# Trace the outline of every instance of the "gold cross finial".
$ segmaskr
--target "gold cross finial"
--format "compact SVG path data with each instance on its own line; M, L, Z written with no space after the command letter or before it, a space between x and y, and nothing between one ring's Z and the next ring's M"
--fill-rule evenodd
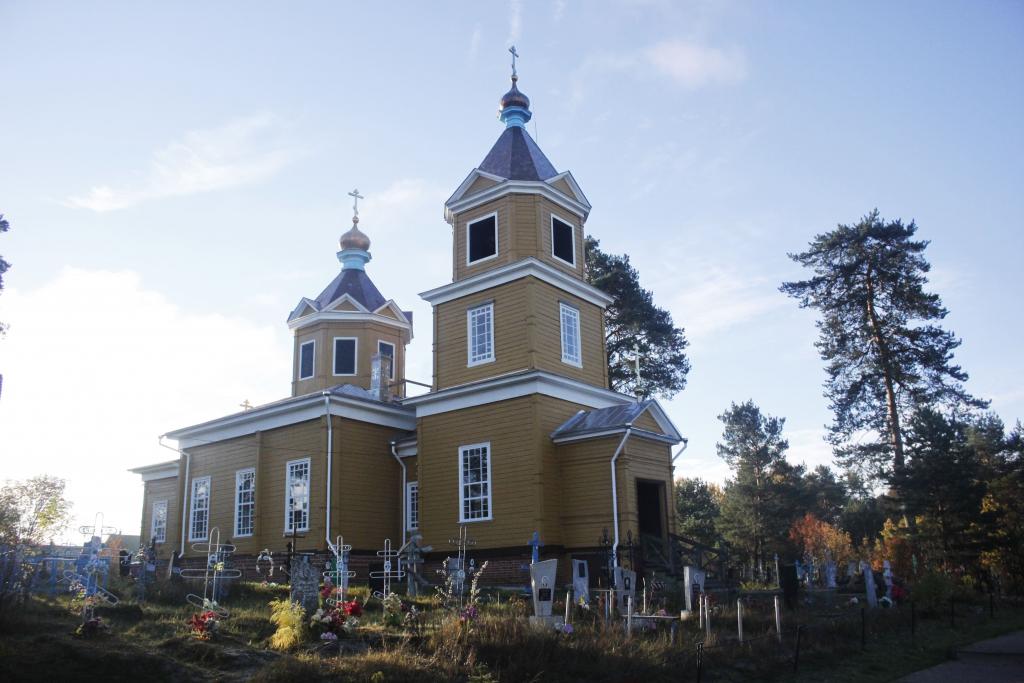
M248 399L245 399L242 404L238 406L243 408L243 410L247 411L253 408L254 406L250 403Z
M360 195L358 189L355 189L347 195L354 197L354 201L353 208L354 214L354 219L358 219L358 200L366 198L364 196Z

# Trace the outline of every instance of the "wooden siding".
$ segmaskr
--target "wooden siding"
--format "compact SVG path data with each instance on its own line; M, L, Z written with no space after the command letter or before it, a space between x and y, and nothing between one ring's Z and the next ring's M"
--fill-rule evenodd
M664 432L653 417L648 410L643 413L633 421L633 425L638 428L657 433L663 434Z
M478 176L464 194L462 198L467 198L482 191L498 184L498 182L489 178Z
M208 525L208 534L217 526L221 542L233 541L239 553L257 553L263 548L259 544L260 523L257 517L255 534L251 537L234 538L235 488L235 475L238 470L257 467L258 440L254 434L212 444L189 448L191 456L189 480L186 484L188 503L185 525L185 537L186 555L194 555L191 545L199 541L190 540L192 481L206 476L210 476L210 509ZM257 472L257 515L260 509L259 493L260 478Z
M542 474L533 423L534 405L532 396L421 418L419 422L419 457L420 532L423 536L423 543L441 551L449 547L448 540L457 535L460 522L459 498L460 474L459 447L486 442L490 442L491 484L491 521L467 522L468 533L481 549L525 544L541 522Z
M529 278L532 309L532 324L533 336L531 369L540 369L566 376L597 386L605 387L607 363L602 324L603 312L600 307L573 296L556 287L534 278ZM582 368L561 361L561 318L560 303L565 303L578 309L580 317L580 339Z
M435 311L434 369L436 388L443 388L528 368L529 360L528 320L531 302L526 278L436 306ZM493 302L494 361L468 367L467 310L488 302Z
M335 482L332 491L332 536L343 535L346 543L351 544L354 549L381 549L386 538L391 539L393 547L397 549L401 541L402 484L400 467L390 452L390 442L408 434L395 429L337 417L334 435L335 442L333 470ZM325 541L320 541L318 546L323 547Z
M453 280L458 281L506 265L523 258L533 257L581 279L584 275L583 242L583 225L578 217L539 195L527 194L509 194L454 216L453 265ZM498 253L496 257L471 264L466 263L468 223L492 213L497 213L498 237ZM551 240L551 213L574 227L575 265L570 265L552 255Z
M140 539L140 543L144 546L148 546L152 537L152 510L154 501L167 500L167 526L165 534L165 541L156 545L157 554L160 559L165 558L174 551L179 540L177 530L180 525L180 507L178 503L178 480L175 476L145 482Z
M435 306L434 384L439 389L526 369L541 369L602 387L606 386L607 361L603 333L603 313L600 308L536 278L526 277L481 292ZM488 302L494 303L494 361L468 367L467 310ZM561 361L561 301L574 307L580 312L580 336L582 368Z
M407 336L404 331L383 323L330 321L318 323L296 331L294 336L292 396L303 395L346 383L369 389L371 379L371 358L377 351L378 340L395 345L395 394L402 395L404 390L405 364ZM333 376L333 341L334 337L353 337L358 338L356 376ZM300 345L310 340L315 340L316 350L314 365L314 376L310 379L298 380Z
M255 531L252 537L232 538L239 554L254 554L265 548L283 552L292 535L285 533L285 488L288 461L309 458L311 483L309 530L300 534L295 546L301 550L326 549L326 419L320 418L280 428L190 449L192 460L189 479L211 476L210 528L218 527L225 542L234 535L235 471L249 467L256 469ZM333 474L331 536L343 535L346 542L361 550L378 550L386 537L397 546L401 538L401 471L390 451L390 442L408 433L392 428L333 416ZM191 542L186 539L187 554L192 555Z
M662 507L664 526L667 532L675 532L675 515L671 513L673 486L671 459L671 447L666 444L633 437L628 441L624 450L624 460L626 486L625 498L620 498L620 504L625 501L625 507L620 515L620 534L624 537L627 531L631 530L635 539L639 537L637 491L636 482L640 480L662 482L663 486Z

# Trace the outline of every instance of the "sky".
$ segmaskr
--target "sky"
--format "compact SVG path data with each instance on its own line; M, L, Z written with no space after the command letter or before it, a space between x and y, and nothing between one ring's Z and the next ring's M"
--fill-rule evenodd
M509 44L518 47L520 87L532 100L531 133L559 171L571 170L594 206L586 227L607 252L628 254L646 286L686 331L692 368L686 389L663 406L690 443L675 472L721 482L730 473L715 451L724 409L747 398L786 421L790 461L814 466L832 461L822 437L831 416L822 394L823 366L813 346L815 316L778 292L779 283L804 276L786 254L802 250L815 235L879 209L883 217L917 221L932 267L929 286L951 311L943 324L964 340L955 358L971 376L967 386L1009 424L1024 417L1024 356L1020 352L1024 290L1024 2L660 2L656 0L521 2L482 3L0 2L4 49L0 62L0 209L12 226L0 239L0 253L13 264L0 297L0 319L11 327L0 343L0 480L48 473L67 478L78 526L102 511L106 523L138 534L143 485L126 469L177 457L157 443L165 432L289 395L292 341L284 319L302 296L316 296L337 272L337 237L350 226L352 188L361 190L360 226L373 240L369 276L418 321L406 368L410 378L430 382L431 310L417 294L451 281L450 228L443 220L443 202L481 160L502 131L496 104L509 85Z

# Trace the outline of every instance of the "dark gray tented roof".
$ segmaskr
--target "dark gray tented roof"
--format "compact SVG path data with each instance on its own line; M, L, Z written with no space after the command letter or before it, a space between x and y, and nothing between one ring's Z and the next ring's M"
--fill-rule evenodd
M505 129L479 167L480 170L511 180L526 180L531 181L546 180L559 174L555 168L525 130L519 126L510 126Z
M551 438L556 438L624 427L640 416L652 404L651 400L642 402L636 402L589 411L581 411L572 417L560 426L551 434Z
M342 270L339 274L323 291L315 300L319 311L346 293L372 312L387 302L363 270L351 268Z

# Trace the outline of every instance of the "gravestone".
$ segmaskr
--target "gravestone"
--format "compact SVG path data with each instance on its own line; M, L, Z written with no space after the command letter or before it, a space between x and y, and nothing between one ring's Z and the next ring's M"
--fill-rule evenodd
M685 603L686 610L692 612L697 604L699 597L704 591L706 576L705 572L692 566L686 566L684 569Z
M864 578L866 598L869 606L873 608L877 607L877 591L872 570L870 564L862 560L860 565Z
M585 604L589 604L590 600L589 577L589 568L586 560L572 559L573 581L573 591L576 600Z
M298 555L293 558L291 573L290 600L294 603L301 604L307 614L311 614L317 610L319 599L319 583L320 575L311 563L308 555Z
M847 568L847 579L851 581L854 579L857 573L857 564L854 560L849 560Z
M780 583L783 593L784 600L788 610L792 610L796 608L798 599L799 589L799 582L796 565L782 565L780 575Z
M893 574L890 562L889 560L884 560L883 565L883 580L886 587L886 596L890 601L892 600L893 578Z
M636 572L620 567L615 567L613 574L615 583L617 609L624 615L627 610L627 599L632 599L635 605Z
M560 628L564 622L562 618L552 615L557 567L557 560L553 559L534 563L530 567L534 615L530 617L530 625L552 628Z
M826 559L825 562L825 582L827 588L837 588L836 577L836 563L834 562L830 551L826 549L825 554Z

